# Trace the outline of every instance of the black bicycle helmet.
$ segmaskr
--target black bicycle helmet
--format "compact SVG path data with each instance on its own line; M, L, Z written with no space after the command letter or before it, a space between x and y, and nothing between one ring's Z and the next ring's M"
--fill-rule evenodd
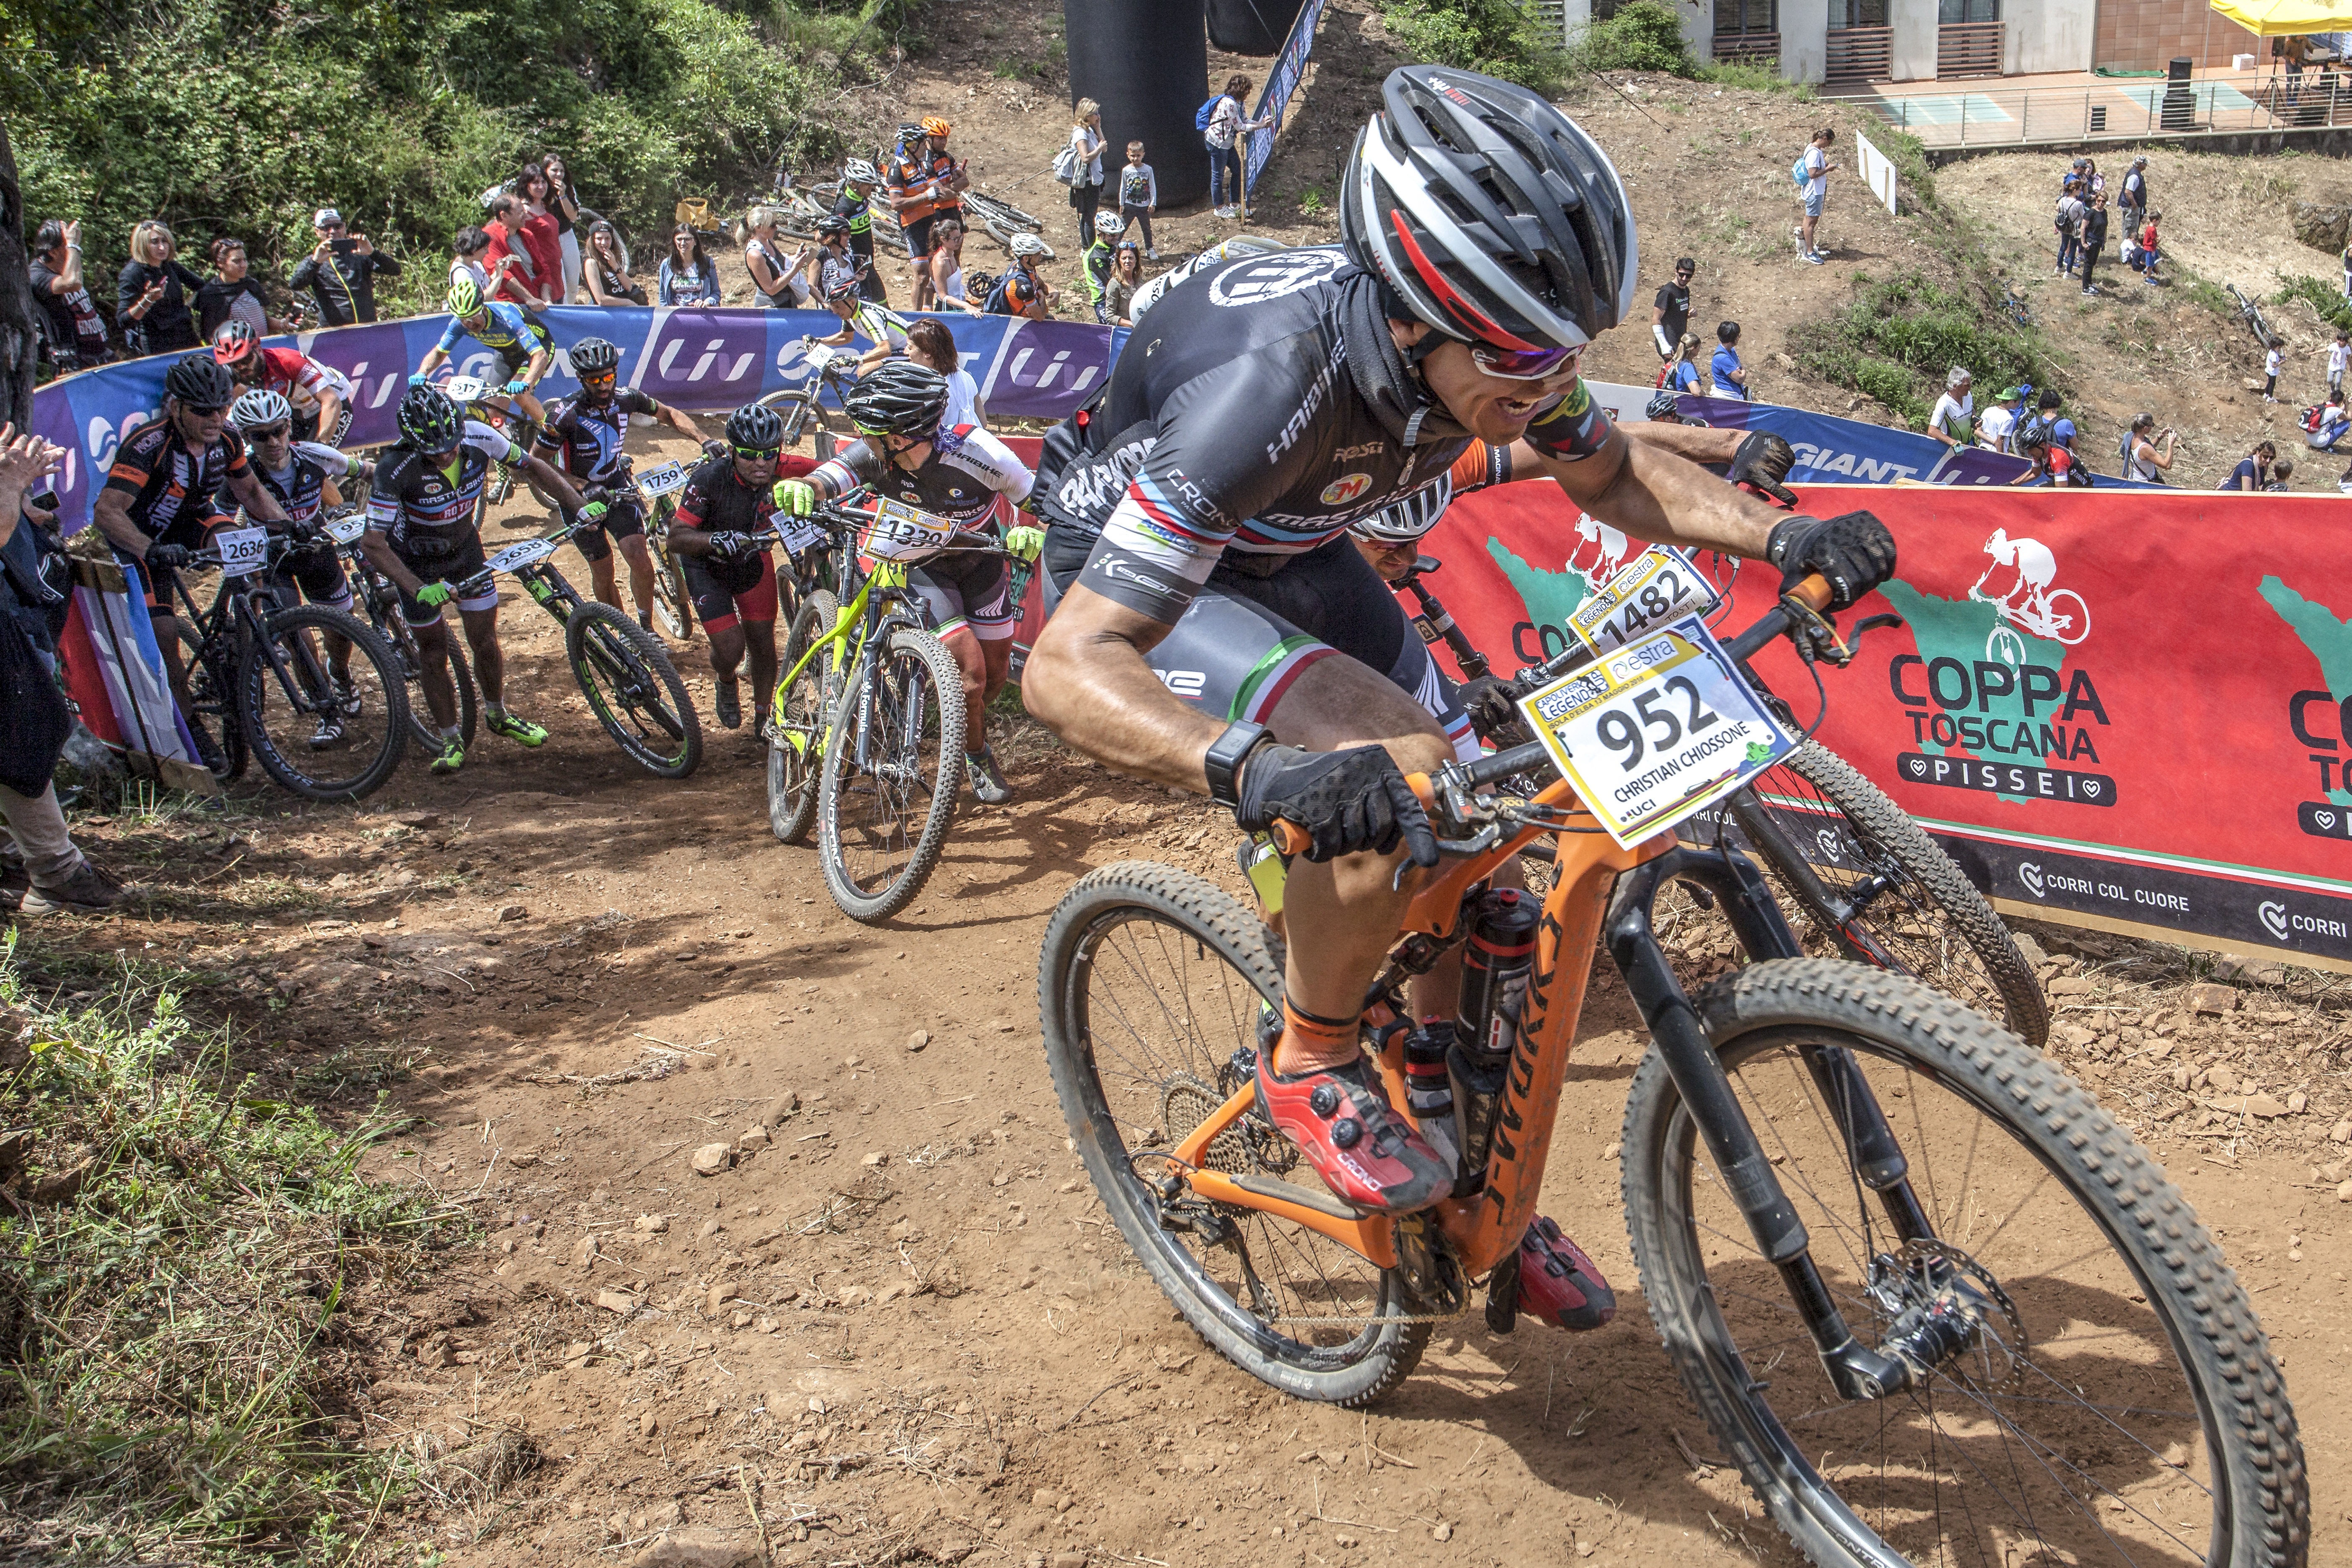
M415 450L429 453L441 453L456 446L464 435L465 416L459 405L437 386L430 384L412 385L404 395L397 410L396 425L404 440Z
M944 377L933 370L905 360L888 360L856 384L844 397L844 407L855 426L865 435L883 433L926 440L937 433L947 408L950 390Z
M1645 407L1645 417L1652 421L1681 424L1677 395L1671 391L1662 390L1655 394Z
M582 377L616 371L621 353L617 346L604 339L592 337L579 341L568 353L574 374Z
M206 412L226 409L238 394L232 374L207 352L194 352L182 356L168 371L165 381L165 394L190 409Z
M751 404L739 408L730 416L726 427L727 440L736 447L758 450L779 450L783 443L783 421L774 408L760 404Z
M1517 352L1567 348L1587 343L1633 310L1639 267L1635 225L1620 176L1595 142L1562 112L1528 89L1474 72L1418 64L1392 70L1382 86L1383 106L1358 137L1343 182L1340 220L1345 249L1352 262L1381 276L1418 318L1449 338Z
M814 231L821 236L844 236L850 232L849 219L838 215L829 214L818 218L814 225Z

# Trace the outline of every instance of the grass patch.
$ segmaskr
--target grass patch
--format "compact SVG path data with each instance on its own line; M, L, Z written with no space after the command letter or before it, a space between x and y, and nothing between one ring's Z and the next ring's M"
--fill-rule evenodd
M0 955L0 1122L14 1128L0 1163L20 1167L0 1238L0 1538L53 1561L275 1560L322 1564L343 1560L398 1481L388 1457L365 1452L345 1392L359 1381L366 1342L347 1321L352 1293L418 1272L463 1224L414 1189L374 1184L355 1173L365 1149L397 1125L379 1115L348 1134L325 1124L310 1108L261 1097L232 1068L226 1032L198 1027L170 988L151 989L127 970L118 992L91 1006L44 1006L37 974L58 965L11 932Z
M1990 295L1974 298L1937 286L1915 273L1883 282L1857 277L1861 295L1834 317L1798 325L1790 333L1792 353L1802 369L1825 380L1868 395L1895 412L1912 428L1923 427L1951 365L1967 365L1981 387L1997 388L2021 381L2048 385L2054 382L2051 359L2032 329L2016 326Z
M2326 321L2340 329L2352 330L2352 300L2347 300L2341 289L2323 280L2306 276L2294 276L2283 279L2283 286L2273 298L2273 303L2285 304L2297 300L2305 301Z

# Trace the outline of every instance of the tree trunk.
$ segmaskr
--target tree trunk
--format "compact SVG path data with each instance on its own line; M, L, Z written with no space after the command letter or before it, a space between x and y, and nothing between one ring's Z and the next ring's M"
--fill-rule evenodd
M26 218L23 210L18 174L5 121L0 121L0 418L21 431L30 427L37 354L28 258L26 248Z

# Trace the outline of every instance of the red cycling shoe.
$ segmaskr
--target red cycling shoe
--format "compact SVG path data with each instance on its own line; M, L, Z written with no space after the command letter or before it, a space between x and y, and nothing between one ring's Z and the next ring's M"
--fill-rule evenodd
M1570 1331L1591 1331L1609 1323L1617 1310L1613 1292L1593 1262L1550 1219L1538 1215L1524 1236L1518 1249L1517 1310Z
M1271 1069L1272 1051L1260 1054L1256 1078L1258 1107L1275 1127L1294 1142L1336 1197L1360 1209L1393 1215L1412 1214L1450 1194L1455 1173L1391 1106L1366 1060L1292 1076L1279 1075Z

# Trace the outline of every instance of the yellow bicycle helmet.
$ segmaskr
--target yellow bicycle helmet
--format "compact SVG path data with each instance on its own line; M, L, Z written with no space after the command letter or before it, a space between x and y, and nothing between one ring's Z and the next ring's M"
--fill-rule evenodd
M471 316L481 309L483 302L481 291L475 280L468 277L462 277L453 280L446 298L446 308L451 315L460 317Z

